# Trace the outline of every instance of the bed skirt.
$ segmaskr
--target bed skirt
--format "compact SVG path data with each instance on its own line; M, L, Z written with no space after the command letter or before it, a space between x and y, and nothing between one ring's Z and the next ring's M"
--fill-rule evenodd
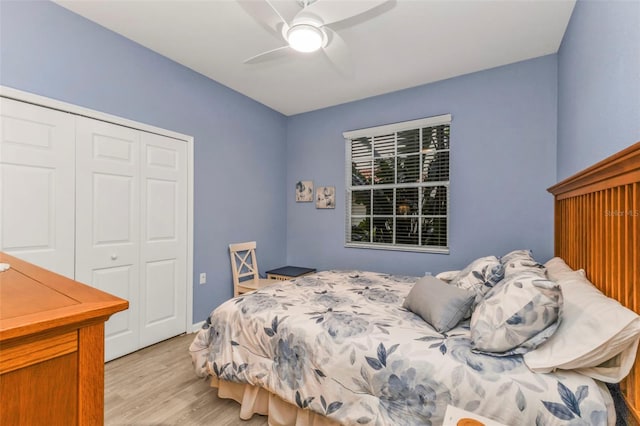
M267 415L269 426L340 426L338 423L322 415L306 409L302 409L285 401L278 396L269 392L265 389L247 384L243 384L220 380L216 376L211 376L211 386L218 389L218 397L224 399L230 399L234 400L240 404L240 418L244 420L248 420L255 414Z

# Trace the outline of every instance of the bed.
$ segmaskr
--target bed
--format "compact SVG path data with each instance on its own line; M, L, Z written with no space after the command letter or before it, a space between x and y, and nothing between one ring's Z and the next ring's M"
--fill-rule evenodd
M220 396L241 402L240 418L246 419L255 413L268 415L270 424L325 425L441 424L449 404L506 424L613 424L614 417L610 395L602 383L576 371L559 369L542 374L532 372L521 353L487 354L472 348L472 325L466 318L447 331L438 331L403 306L403 301L417 285L418 278L357 271L325 271L232 299L215 310L190 347L197 375L210 377ZM640 142L629 148L548 189L555 195L556 251L573 282L586 275L603 293L638 313L639 257ZM638 363L634 365L621 387L632 416L637 420L640 405ZM633 363L637 352L626 351Z

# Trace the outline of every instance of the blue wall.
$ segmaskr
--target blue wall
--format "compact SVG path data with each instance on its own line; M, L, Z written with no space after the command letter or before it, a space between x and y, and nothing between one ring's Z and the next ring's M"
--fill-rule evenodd
M195 139L194 322L203 320L212 308L231 297L232 291L228 243L257 239L262 270L280 266L285 263L285 171L280 165L285 157L286 117L262 105L50 2L27 2L1 1L0 9L0 84L190 135ZM207 272L208 284L198 285L197 274Z
M257 239L262 271L287 263L324 268L355 268L411 274L460 268L475 257L491 253L499 255L514 248L530 247L542 261L552 254L552 201L545 189L557 181L640 139L640 2L596 2L579 0L558 55L553 55L288 118L50 2L0 2L0 84L195 136L195 210L194 279L199 272L208 272L209 284L194 287L194 321L201 321L209 310L232 295L227 243ZM344 131L436 115L452 113L451 255L441 255L344 248ZM294 184L299 179L312 179L316 185L335 185L339 201L335 210L317 210L312 203L294 203Z
M476 257L490 254L501 255L512 249L531 248L538 259L545 260L552 255L553 215L552 198L545 189L556 182L557 86L557 56L544 57L325 109L289 117L287 124L287 257L289 264L325 268L352 268L417 275L449 269L460 269ZM343 131L432 116L452 113L451 140L451 194L450 255L397 252L344 247L345 211L345 145ZM314 180L315 186L336 186L337 206L335 210L319 210L311 203L296 203L294 195L295 181Z
M578 0L559 51L558 80L558 178L563 179L604 158L640 140L640 1L592 1Z

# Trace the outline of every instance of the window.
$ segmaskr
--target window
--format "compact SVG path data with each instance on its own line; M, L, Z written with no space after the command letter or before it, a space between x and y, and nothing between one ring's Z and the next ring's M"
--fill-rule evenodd
M347 200L346 219L346 246L383 249L448 253L449 169L449 142L451 115L446 115L347 132L343 134L346 140L346 196Z

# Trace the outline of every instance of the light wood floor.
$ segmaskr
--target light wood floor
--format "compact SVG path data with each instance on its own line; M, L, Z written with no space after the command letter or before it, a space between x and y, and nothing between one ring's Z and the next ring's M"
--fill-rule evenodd
M160 343L107 363L105 367L105 425L205 425L228 426L236 425L257 426L267 426L266 417L257 415L247 422L239 419L239 404L231 400L224 400L217 397L216 389L210 387L208 381L195 376L188 351L189 346L195 335L187 334Z

